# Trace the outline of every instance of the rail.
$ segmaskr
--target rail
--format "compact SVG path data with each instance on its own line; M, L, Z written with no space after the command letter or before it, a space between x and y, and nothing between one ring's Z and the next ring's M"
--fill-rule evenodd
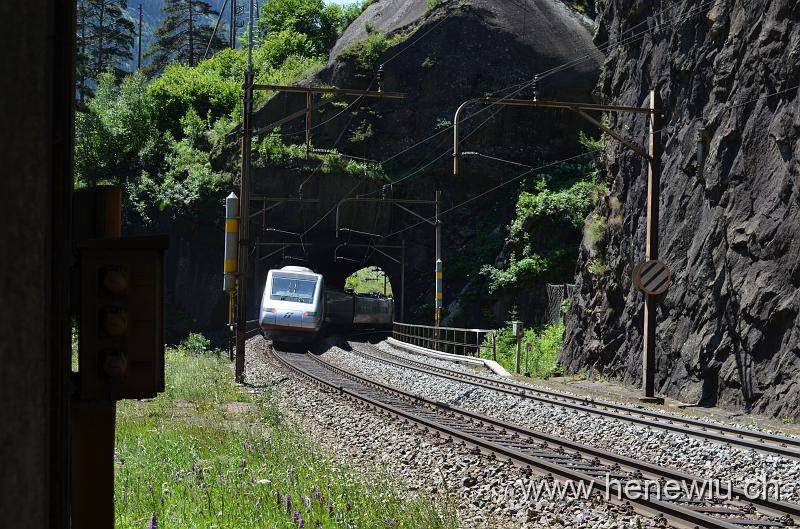
M475 329L440 327L393 322L393 338L406 343L438 351L469 356L485 357L482 353L491 354L491 358L496 361L496 349L497 335L495 330L489 329Z

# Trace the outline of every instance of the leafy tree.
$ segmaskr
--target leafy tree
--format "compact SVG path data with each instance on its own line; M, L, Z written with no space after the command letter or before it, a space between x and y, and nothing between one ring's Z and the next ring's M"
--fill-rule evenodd
M359 15L364 8L357 4L345 7L334 5L326 6L323 0L271 0L262 7L259 22L259 32L264 37L265 45L274 39L284 43L295 41L299 46L293 53L308 56L324 56L333 47L339 34ZM303 35L303 39L298 41L296 35Z
M76 143L75 154L76 176L79 183L92 185L100 181L121 181L135 173L139 151L145 147L154 133L153 108L146 91L146 79L139 73L128 76L118 86L113 74L106 72L99 77L95 96L87 102L86 111L76 113Z
M79 82L78 87L78 97L82 104L90 91L89 80L96 80L105 70L110 70L120 79L124 73L120 63L132 59L132 49L135 30L135 24L126 16L127 0L79 0L77 12L77 38L78 46L77 61Z
M212 40L213 28L208 18L218 15L207 2L200 0L167 0L162 9L166 14L159 25L155 32L155 40L145 55L150 59L147 69L151 74L161 70L172 60L194 66L203 58L207 48L210 55L224 48L224 41L216 34Z

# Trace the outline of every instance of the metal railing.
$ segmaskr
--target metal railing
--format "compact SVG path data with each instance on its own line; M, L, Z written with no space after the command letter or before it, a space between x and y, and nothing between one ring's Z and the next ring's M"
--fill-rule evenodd
M393 322L393 338L403 342L438 351L462 355L486 358L490 355L491 359L496 360L496 331L489 329L474 329L439 327Z

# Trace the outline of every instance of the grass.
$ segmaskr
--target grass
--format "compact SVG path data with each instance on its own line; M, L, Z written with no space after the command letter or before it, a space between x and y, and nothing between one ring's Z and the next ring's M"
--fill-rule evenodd
M363 478L328 454L280 416L269 396L252 397L242 392L233 382L230 364L209 350L194 350L186 343L167 351L167 390L157 398L147 402L123 401L118 406L115 460L116 481L115 502L117 528L252 528L417 527L439 528L456 527L453 512L440 513L429 500L404 498L394 484L381 477Z

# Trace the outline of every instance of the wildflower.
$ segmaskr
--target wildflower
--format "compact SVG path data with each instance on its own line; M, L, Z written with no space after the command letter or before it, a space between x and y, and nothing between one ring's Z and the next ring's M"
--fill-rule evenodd
M287 513L291 512L291 497L289 493L287 493L284 498L285 502L285 508Z
M301 529L304 527L305 523L305 522L302 516L300 516L299 519L298 523L298 527Z
M163 506L165 501L165 496L162 494L160 498L160 502L161 506Z
M249 451L252 451L254 447L253 446L247 439L244 439L242 442L243 447Z
M328 511L328 515L331 516L332 516L334 511L333 508L333 501L330 499L328 499L328 506L327 504Z
M311 499L309 496L305 496L305 503L308 508L311 508Z
M347 502L346 505L346 509L347 511L351 511L353 507L353 505L349 502Z
M158 526L155 512L152 512L151 517L149 524L148 529L157 529Z
M276 490L275 493L276 502L279 507L281 504L281 496L280 492Z
M296 511L294 511L292 515L294 523L298 523L299 519L299 513Z
M319 501L321 500L321 495L319 491L316 486L317 485L313 485L312 490L312 494L315 499Z

